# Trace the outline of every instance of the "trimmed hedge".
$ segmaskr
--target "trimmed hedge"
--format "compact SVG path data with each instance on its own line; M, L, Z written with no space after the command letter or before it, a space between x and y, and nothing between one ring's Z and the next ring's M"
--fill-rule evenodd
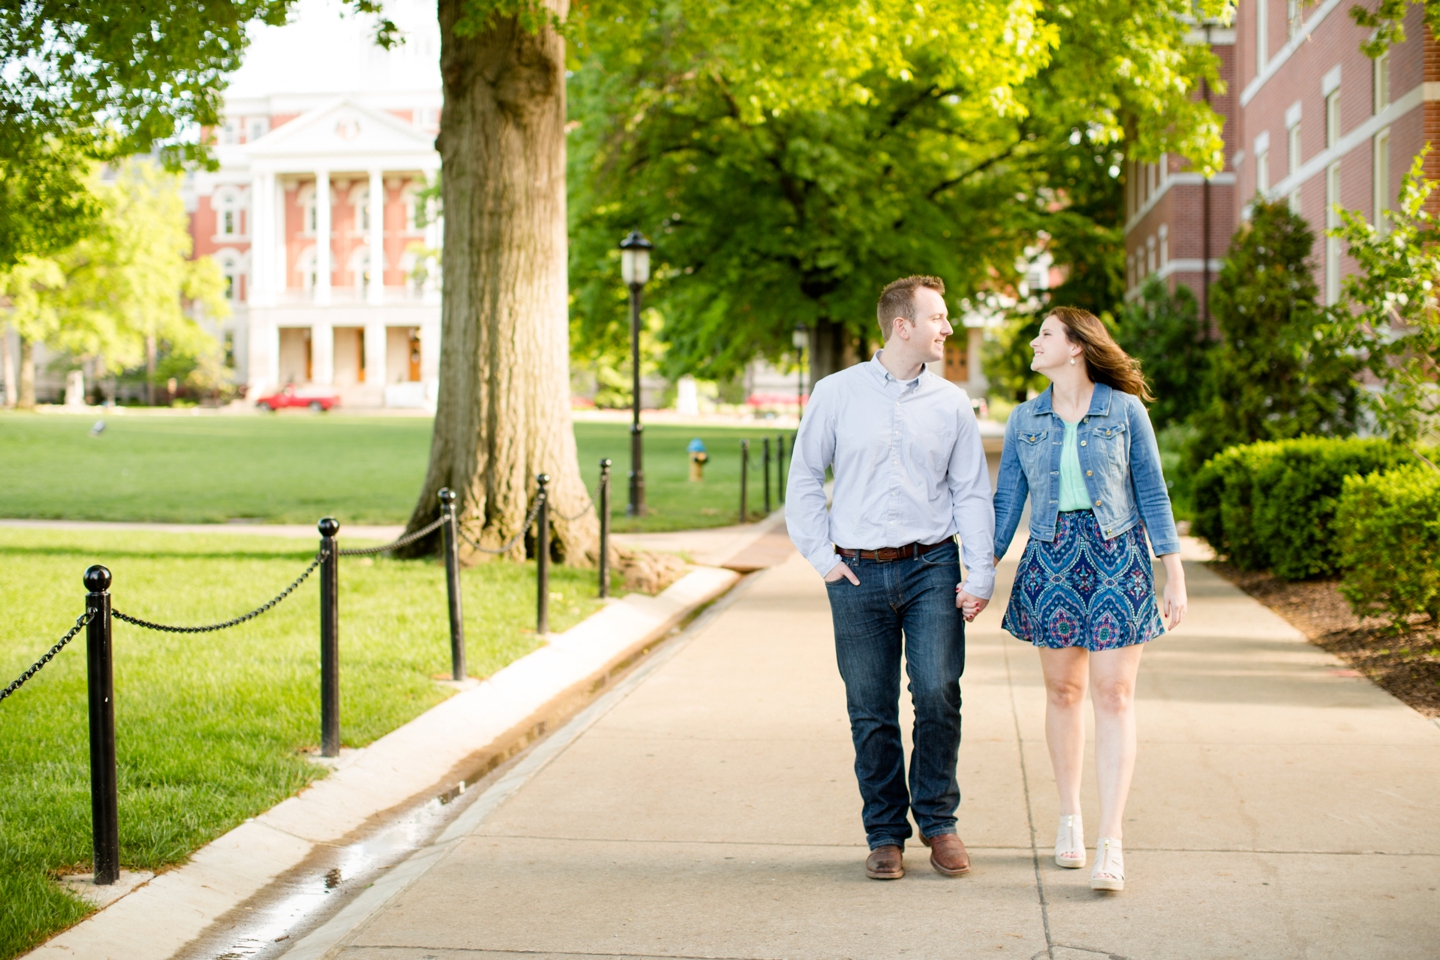
M1381 439L1301 438L1230 447L1207 462L1195 477L1195 518L1192 529L1239 568L1247 570L1270 569L1278 576L1289 581L1336 574L1340 568L1340 551L1332 527L1339 498L1348 476L1365 476L1413 462L1413 455Z
M1343 575L1340 590L1357 614L1386 616L1400 630L1410 615L1424 612L1440 622L1440 472L1419 464L1397 468L1382 474L1346 478L1334 520Z

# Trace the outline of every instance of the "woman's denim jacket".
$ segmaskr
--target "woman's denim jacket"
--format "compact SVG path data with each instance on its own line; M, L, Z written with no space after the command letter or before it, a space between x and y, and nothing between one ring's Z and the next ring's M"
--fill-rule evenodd
M1107 539L1121 535L1143 520L1155 555L1179 552L1179 544L1152 424L1139 398L1096 383L1088 413L1077 426L1078 454L1085 484L1099 528ZM1052 408L1052 388L1048 388L1038 397L1017 406L1008 420L994 504L996 517L995 554L1003 558L1018 526L1028 492L1032 493L1030 537L1048 542L1054 540L1059 502L1059 473L1065 424Z

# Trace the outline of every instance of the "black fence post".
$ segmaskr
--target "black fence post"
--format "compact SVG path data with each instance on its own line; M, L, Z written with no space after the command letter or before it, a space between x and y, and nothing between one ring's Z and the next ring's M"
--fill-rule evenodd
M740 493L740 515L739 522L743 524L748 521L747 498L749 447L748 440L741 440Z
M321 694L321 756L329 758L338 757L340 752L340 713L338 617L338 544L336 538L340 525L335 519L327 517L319 521L318 528L321 535L320 548L323 555L320 572Z
M455 507L457 496L450 488L442 488L438 495L441 505L443 544L445 557L452 664L452 681L459 682L466 679L466 657L458 549L458 524Z
M777 448L777 467L776 465L778 502L784 503L786 486L785 457L785 437L783 433L779 433L776 438Z
M113 683L111 602L108 590L113 578L105 566L93 565L84 572L83 582L88 591L86 609L90 618L87 624L87 661L94 879L95 885L111 885L119 879L119 858L118 808Z
M768 517L772 510L771 481L771 441L769 437L764 437L763 442L764 492L765 515Z
M537 636L548 635L548 576L549 552L548 501L547 486L550 479L548 474L540 473L537 477L539 503L537 513L536 551L537 567Z
M598 509L600 529L599 564L599 598L606 599L609 595L609 558L610 508L610 470L612 463L609 458L603 458L599 461L600 471Z

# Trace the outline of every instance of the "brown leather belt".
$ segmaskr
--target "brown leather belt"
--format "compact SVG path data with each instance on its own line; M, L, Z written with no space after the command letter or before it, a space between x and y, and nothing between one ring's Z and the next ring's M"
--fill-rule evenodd
M899 547L887 547L876 550L856 550L834 546L835 553L845 558L870 560L878 562L890 562L919 556L953 541L948 539L932 544L924 544L915 542Z

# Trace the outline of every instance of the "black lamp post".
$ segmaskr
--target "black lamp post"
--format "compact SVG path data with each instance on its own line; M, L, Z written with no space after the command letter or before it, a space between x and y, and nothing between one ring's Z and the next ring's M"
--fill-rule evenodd
M642 426L640 422L641 397L640 324L641 292L650 275L649 255L653 245L637 230L633 230L620 242L622 269L622 278L629 289L631 333L632 373L632 395L631 466L627 515L644 516L644 496Z
M804 357L809 338L809 329L803 324L797 324L794 329L792 337L792 343L797 353L798 374L797 379L797 421L803 414L803 399L805 391L805 376Z

